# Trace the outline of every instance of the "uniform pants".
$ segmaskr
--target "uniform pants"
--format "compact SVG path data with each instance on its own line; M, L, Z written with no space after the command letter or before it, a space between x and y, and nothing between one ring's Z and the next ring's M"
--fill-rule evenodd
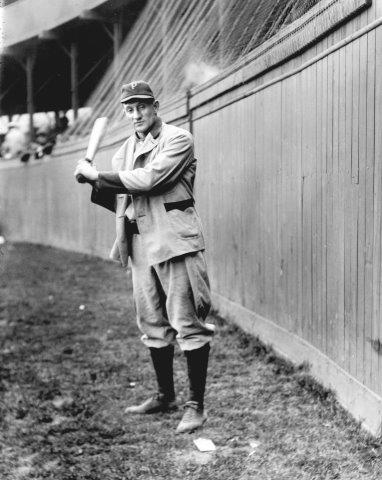
M148 264L141 235L132 235L131 262L134 300L138 327L143 334L141 338L144 344L151 348L161 348L173 343L176 339L182 351L197 349L210 341L213 335L213 329L204 323L211 306L210 290L204 253L200 251L180 256L152 266Z

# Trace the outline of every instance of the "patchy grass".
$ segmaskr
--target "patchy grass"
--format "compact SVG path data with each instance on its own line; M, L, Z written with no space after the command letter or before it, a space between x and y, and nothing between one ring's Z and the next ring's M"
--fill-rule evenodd
M210 365L206 400L209 418L204 430L191 435L175 436L173 432L183 412L142 417L124 417L123 412L125 405L142 400L155 383L146 348L140 343L134 317L130 282L125 272L111 263L92 257L29 244L3 245L0 261L0 479L98 480L163 479L275 480L284 479L382 479L382 443L365 434L337 403L332 393L322 388L311 379L304 367L297 368L277 357L272 350L217 317L213 318L218 328ZM175 370L178 397L182 400L186 399L187 387L184 356L177 352ZM191 440L200 436L212 439L218 449L212 453L198 453Z

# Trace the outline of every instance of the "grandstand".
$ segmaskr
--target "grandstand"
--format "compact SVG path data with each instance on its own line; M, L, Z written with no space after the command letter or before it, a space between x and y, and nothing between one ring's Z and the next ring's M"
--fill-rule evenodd
M145 4L142 0L109 1L95 0L70 0L63 2L59 0L22 0L7 3L3 9L3 18L4 26L1 62L1 97L0 109L1 115L9 115L29 113L31 126L33 112L55 112L72 110L74 119L78 116L78 109L83 106L104 73L114 61L122 41L135 22Z
M96 116L108 115L112 125L119 126L121 115L118 99L120 85L133 78L145 78L151 83L162 102L171 101L191 87L202 84L222 72L314 6L318 0L237 1L231 0L179 0L77 1L65 2L65 8L56 0L47 4L39 0L25 0L17 2L8 2L4 12L5 26L2 72L0 114L7 115L26 112L72 110L76 120L79 107L90 107L92 114L73 123L69 135L86 135ZM38 11L39 15L34 16L32 11Z

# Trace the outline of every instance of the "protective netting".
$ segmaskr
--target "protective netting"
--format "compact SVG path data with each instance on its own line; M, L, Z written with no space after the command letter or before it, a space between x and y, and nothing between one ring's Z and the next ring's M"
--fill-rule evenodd
M162 103L173 98L190 87L204 83L271 37L283 27L298 18L316 4L318 0L148 0L144 9L120 48L119 55L89 98L86 106L90 107L92 113L88 118L78 120L68 134L82 135L88 132L97 116L109 116L111 126L120 123L124 117L119 101L120 86L124 83L138 79L144 79L150 83L156 96Z

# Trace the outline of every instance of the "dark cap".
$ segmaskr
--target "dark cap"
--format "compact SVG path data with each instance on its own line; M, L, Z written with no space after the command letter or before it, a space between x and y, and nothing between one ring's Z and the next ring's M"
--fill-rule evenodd
M122 85L121 99L121 103L124 103L135 98L140 99L154 99L154 95L148 83L144 81L134 81L130 83Z

